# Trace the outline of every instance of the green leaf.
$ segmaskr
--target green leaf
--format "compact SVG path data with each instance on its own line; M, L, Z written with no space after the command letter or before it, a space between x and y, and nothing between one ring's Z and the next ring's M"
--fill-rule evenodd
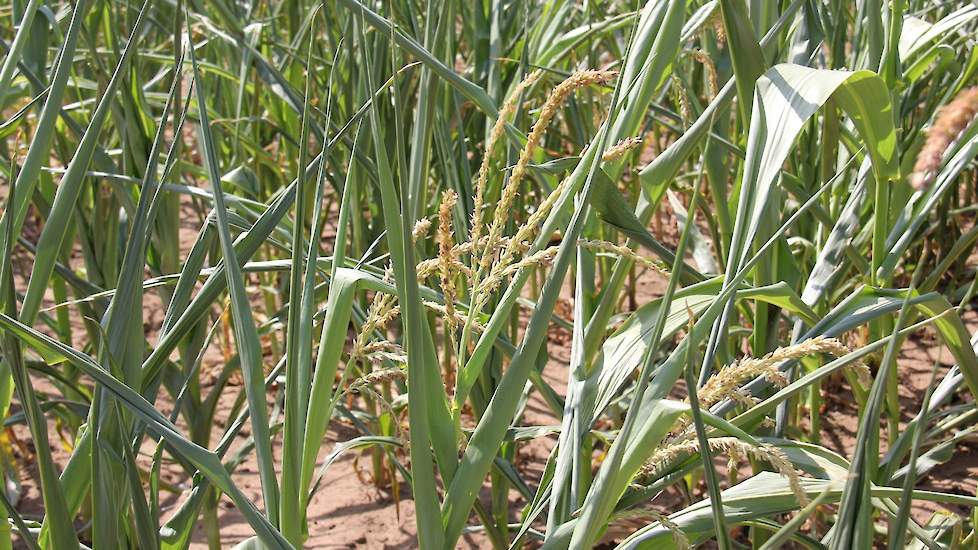
M272 453L265 389L263 381L264 373L261 345L252 315L250 300L245 290L244 279L233 244L227 214L218 166L217 153L211 132L206 103L206 94L199 74L194 48L189 49L194 77L194 83L200 118L201 155L205 164L209 181L214 195L216 222L230 296L236 346L240 357L253 433L256 444L258 467L266 513L272 525L278 524L278 484L276 478Z

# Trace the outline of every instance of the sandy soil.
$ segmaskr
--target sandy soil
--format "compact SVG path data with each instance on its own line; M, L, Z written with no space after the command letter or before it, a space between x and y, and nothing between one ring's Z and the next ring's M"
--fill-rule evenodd
M409 487L401 485L397 501L389 487L377 488L370 480L369 457L350 453L329 468L322 488L314 498L309 510L309 548L415 549L414 513ZM917 411L934 361L950 362L936 338L926 331L907 342L900 356L900 392L908 417ZM825 392L826 403L822 440L826 447L847 455L854 445L857 424L854 405L846 387L839 386ZM923 487L973 496L978 488L978 455L969 443L961 446L951 461L936 468L922 483ZM23 493L18 508L29 518L39 518L42 510L29 434L23 425L16 425L11 432L19 443ZM550 358L543 375L562 395L565 391L570 337L565 331L553 328L548 342ZM219 507L222 541L228 547L251 536L251 529L231 503L225 497ZM519 462L531 483L537 479L554 441L552 437L527 443L521 449ZM175 465L168 465L163 477L179 491L162 497L165 517L183 500L180 491L188 488L189 480ZM257 467L253 457L239 467L234 476L244 491L260 505ZM558 423L540 397L534 393L523 420L523 425L542 425ZM640 304L662 293L663 281L656 275L647 273L640 277L635 292L636 303ZM336 443L360 435L347 423L334 420L320 454L326 456ZM145 316L147 333L152 335L162 322L162 303L151 293L147 293ZM229 392L221 401L218 425L214 427L215 441L222 430L234 394ZM56 424L52 421L49 426L56 459L62 465L69 453L58 441ZM459 548L490 548L485 538L477 533L470 533L461 542ZM188 216L181 245L188 248L192 242L197 216ZM657 508L665 508L681 499L681 495L668 493L654 503ZM206 536L199 525L191 548L206 548ZM966 318L970 331L978 330L978 315L968 311ZM923 522L936 507L920 507L915 516ZM571 310L569 298L565 297L557 311L569 317ZM524 503L513 490L512 509L515 514ZM54 392L44 379L36 378L37 389ZM161 411L168 412L170 403L165 397L157 404ZM220 353L213 353L208 362L220 362ZM942 364L941 373L950 365ZM959 514L964 510L948 510ZM25 264L23 274L30 270Z

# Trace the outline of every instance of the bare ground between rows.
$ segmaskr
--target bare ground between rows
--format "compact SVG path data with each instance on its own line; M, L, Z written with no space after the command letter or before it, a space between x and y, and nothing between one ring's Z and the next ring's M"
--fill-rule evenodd
M397 499L390 486L376 487L370 478L370 458L364 454L348 454L331 466L323 481L323 487L312 500L308 511L310 548L416 549L413 505L408 487L401 483ZM908 418L917 412L934 362L951 361L934 335L925 331L906 342L899 359L900 397ZM853 449L858 422L855 405L842 381L826 388L821 441L827 447L846 456ZM978 456L971 443L963 443L950 461L934 469L919 485L923 488L974 496L978 490ZM23 489L18 508L27 518L39 519L43 511L29 433L23 425L14 426L11 433L25 446L18 452ZM553 327L548 340L549 360L542 375L561 394L565 393L570 341L567 332ZM523 445L519 449L518 463L530 483L538 479L555 439L549 436ZM251 536L251 528L226 497L218 506L223 546L228 547ZM165 519L182 500L190 482L186 472L170 461L163 467L163 479L176 490L160 495ZM252 454L236 471L233 479L260 508L261 502L256 460ZM665 282L655 273L646 273L636 279L631 308L661 295ZM538 394L534 393L520 422L524 425L551 425L559 422ZM151 341L162 322L164 304L150 291L144 303L144 326ZM334 420L319 455L326 456L336 444L359 435L350 424ZM211 440L216 441L222 434L236 391L223 394ZM669 490L649 505L664 512L686 505L684 495ZM53 420L49 422L50 439L58 467L64 466L70 452L56 434L58 427ZM181 249L189 249L196 232L196 214L187 211L181 232ZM490 548L487 539L479 533L468 533L459 544L459 548ZM940 506L930 503L915 507L914 518L923 523ZM511 519L515 521L524 500L511 490ZM199 523L190 548L206 548L206 537ZM557 312L569 317L572 310L567 286ZM636 525L613 525L608 542L634 529ZM33 378L39 392L53 394L54 388L42 377ZM970 331L978 330L978 316L971 310L964 316ZM22 257L18 283L24 285L30 259ZM212 366L222 361L221 352L212 349L206 360ZM166 395L156 405L167 414L172 404ZM941 363L940 374L945 373L949 365ZM952 513L966 513L964 509L947 509ZM489 493L484 489L482 498L487 499ZM46 306L53 304L49 295ZM72 319L81 328L80 320Z

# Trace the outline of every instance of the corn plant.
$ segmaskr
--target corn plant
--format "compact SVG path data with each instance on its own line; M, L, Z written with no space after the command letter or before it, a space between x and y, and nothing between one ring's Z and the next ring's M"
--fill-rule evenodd
M9 436L0 440L0 548L189 548L198 524L210 549L230 543L220 526L221 503L238 510L255 534L238 548L302 548L316 534L309 508L337 491L324 476L342 455L366 456L368 480L413 506L417 548L455 549L469 532L486 548L830 548L978 548L978 495L936 490L927 482L962 453L978 425L978 333L968 320L976 298L978 107L978 6L969 1L875 0L627 0L566 1L187 0L130 2L13 0L1 7L0 148L0 408ZM925 387L907 388L905 347L931 341L935 357ZM840 399L853 404L854 441L845 449L822 440ZM22 506L19 486L31 462L43 512ZM520 466L528 441L549 440L541 472ZM254 461L260 497L245 493L235 472ZM536 425L529 402L545 406L553 425ZM356 436L337 440L328 429L343 425ZM550 358L562 345L569 361Z

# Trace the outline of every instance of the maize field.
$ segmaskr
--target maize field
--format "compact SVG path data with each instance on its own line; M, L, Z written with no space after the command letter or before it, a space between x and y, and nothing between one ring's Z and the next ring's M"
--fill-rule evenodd
M388 548L453 549L978 549L978 2L962 0L10 0L0 3L0 302L0 549Z

